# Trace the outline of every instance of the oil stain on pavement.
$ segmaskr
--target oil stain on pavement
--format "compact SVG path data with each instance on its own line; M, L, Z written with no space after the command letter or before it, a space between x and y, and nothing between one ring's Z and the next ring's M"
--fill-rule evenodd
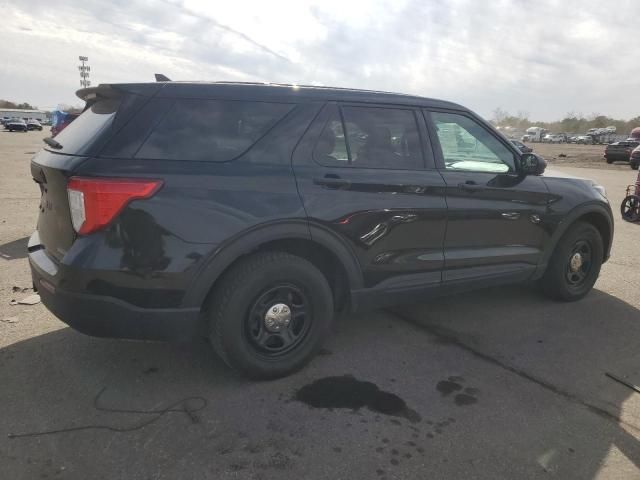
M356 411L364 407L372 411L385 415L404 418L413 423L420 422L421 416L415 411L409 408L403 399L392 393L381 390L373 383L359 380L349 375L322 378L304 386L297 391L294 398L299 401L313 408L336 409L349 409Z
M458 406L466 406L474 404L478 401L477 396L479 392L479 389L471 387L463 387L464 379L461 377L452 376L445 380L439 381L436 385L436 389L445 397L450 395L455 392L459 392L454 397L454 403Z

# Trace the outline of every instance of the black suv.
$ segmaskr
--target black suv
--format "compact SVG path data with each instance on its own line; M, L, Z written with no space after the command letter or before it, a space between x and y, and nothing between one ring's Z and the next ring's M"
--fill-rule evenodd
M207 336L225 362L253 378L271 378L287 374L304 365L317 351L336 311L376 307L499 284L537 280L545 292L556 299L577 300L593 287L602 263L608 259L613 235L612 215L603 188L587 180L543 174L545 161L533 154L524 154L480 117L457 104L413 96L346 89L263 84L162 82L145 84L102 85L77 92L86 102L85 112L32 159L31 171L42 192L38 227L27 245L34 283L48 309L75 329L94 336L181 340Z

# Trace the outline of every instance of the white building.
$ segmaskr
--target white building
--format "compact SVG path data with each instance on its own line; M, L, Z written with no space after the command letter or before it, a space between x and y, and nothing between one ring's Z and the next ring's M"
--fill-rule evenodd
M16 117L26 119L35 119L41 122L46 121L48 118L47 112L40 110L13 109L0 109L0 118L12 118Z

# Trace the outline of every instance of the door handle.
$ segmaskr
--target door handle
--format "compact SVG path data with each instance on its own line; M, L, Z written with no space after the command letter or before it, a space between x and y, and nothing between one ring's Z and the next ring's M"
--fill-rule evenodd
M469 180L463 183L459 183L458 186L460 189L469 191L478 190L483 188L483 186L478 184L474 181Z
M347 188L351 186L351 182L349 180L343 179L336 175L332 176L326 175L325 177L319 178L314 178L313 181L314 184L336 189Z
M518 212L504 212L500 214L504 219L511 220L518 220L520 217L520 213Z

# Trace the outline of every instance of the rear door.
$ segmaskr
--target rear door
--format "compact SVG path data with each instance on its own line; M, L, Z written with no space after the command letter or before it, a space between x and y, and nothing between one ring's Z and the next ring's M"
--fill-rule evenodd
M436 160L446 184L446 199L448 207L448 223L444 244L445 270L443 280L447 282L461 281L484 277L508 275L525 279L532 273L541 258L546 237L544 229L544 219L549 199L548 189L540 176L522 176L516 170L515 161L518 151L471 115L457 111L424 111L435 146Z
M355 252L364 273L365 286L388 289L440 284L443 261L442 245L446 223L446 208L443 179L435 168L429 144L426 140L426 126L419 110L404 106L330 103L326 105L312 125L294 153L293 167L306 212L311 223L335 233Z

